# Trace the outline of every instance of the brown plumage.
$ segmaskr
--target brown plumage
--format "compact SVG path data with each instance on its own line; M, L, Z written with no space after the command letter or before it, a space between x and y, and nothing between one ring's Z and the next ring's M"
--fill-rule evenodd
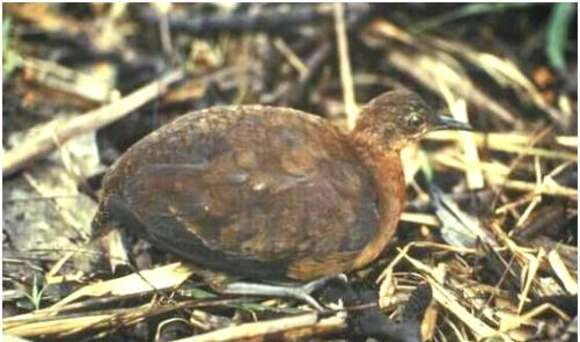
M345 135L322 118L296 110L255 105L245 106L215 107L187 114L153 132L130 148L114 165L104 179L102 202L94 222L95 228L118 226L130 229L156 246L210 270L261 280L308 280L349 271L366 265L375 259L394 235L405 200L404 177L399 155L400 149L430 130L440 128L467 128L456 122L437 116L412 92L402 90L386 93L376 98L363 109L354 132Z

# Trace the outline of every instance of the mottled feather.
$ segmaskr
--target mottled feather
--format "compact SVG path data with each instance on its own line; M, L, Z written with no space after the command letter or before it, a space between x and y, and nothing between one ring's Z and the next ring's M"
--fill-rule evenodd
M340 132L317 117L293 110L259 106L214 108L185 115L143 139L131 148L116 164L105 180L105 198L116 198L142 223L137 229L139 234L171 251L200 265L244 276L280 279L283 275L288 278L307 279L351 269L361 251L376 235L379 224L379 212L377 186L373 174L358 158L356 150Z

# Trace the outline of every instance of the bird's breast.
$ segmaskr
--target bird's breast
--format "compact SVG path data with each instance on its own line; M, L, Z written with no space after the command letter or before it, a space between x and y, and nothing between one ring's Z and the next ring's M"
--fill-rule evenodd
M361 268L374 260L383 250L393 237L396 231L400 217L404 207L405 199L405 186L403 169L399 154L396 152L381 153L372 156L372 164L371 166L374 170L375 179L377 186L379 204L378 202L380 220L376 234L359 254L356 258L353 265L354 269Z

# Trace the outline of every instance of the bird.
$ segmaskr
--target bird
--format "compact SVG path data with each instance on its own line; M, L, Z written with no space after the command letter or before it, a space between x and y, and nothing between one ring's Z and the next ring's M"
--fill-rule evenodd
M345 132L322 117L290 108L256 105L216 106L183 115L154 131L133 145L112 165L103 180L101 201L93 222L93 230L118 229L129 231L157 247L201 268L238 279L222 289L224 293L289 296L304 300L317 308L321 307L309 294L333 278L365 266L377 258L394 236L405 202L405 184L400 152L402 148L419 140L428 132L441 129L470 130L471 126L435 112L416 93L407 89L397 89L378 95L362 108L353 131Z

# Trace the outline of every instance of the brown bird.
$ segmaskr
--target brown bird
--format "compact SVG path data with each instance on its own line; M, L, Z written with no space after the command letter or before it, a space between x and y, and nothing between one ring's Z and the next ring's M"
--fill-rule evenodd
M443 129L471 129L468 125L437 115L415 94L406 90L396 90L376 97L363 108L353 132L345 134L323 118L293 109L255 105L215 107L186 114L148 135L129 149L112 167L104 179L102 201L93 225L98 230L105 226L127 228L156 246L206 269L252 280L269 281L314 281L305 286L280 289L275 286L234 283L228 285L222 292L295 296L317 306L308 293L333 276L365 266L375 259L393 237L405 202L404 175L399 153L403 147L418 140L429 131Z

